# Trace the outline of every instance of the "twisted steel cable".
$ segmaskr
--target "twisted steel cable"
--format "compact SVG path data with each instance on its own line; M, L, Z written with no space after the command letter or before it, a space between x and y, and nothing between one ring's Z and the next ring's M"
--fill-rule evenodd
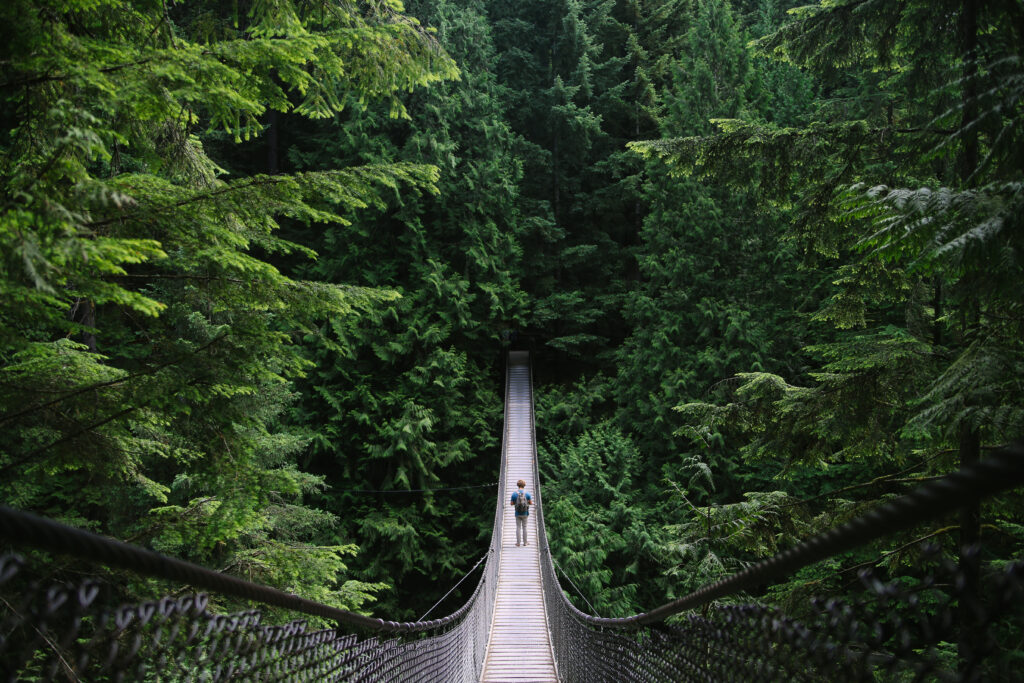
M912 591L877 580L869 570L862 573L863 596L852 602L815 599L801 621L765 604L710 605L717 599L768 586L809 565L952 512L961 507L1024 484L1024 443L1016 443L992 453L985 460L922 486L847 523L813 537L747 569L645 613L622 618L603 618L580 611L561 589L543 523L543 505L539 504L543 588L561 681L737 681L741 680L876 681L880 671L917 680L967 681L1002 680L1018 674L1012 651L1019 645L1007 635L1024 629L1024 561L1011 562L987 578L983 605L978 595L963 591L963 577L954 563L940 559ZM957 642L961 609L971 610L980 645L961 651L951 660L941 651L944 643ZM664 623L668 617L686 612L675 624ZM535 497L542 501L542 487L538 480Z
M593 626L634 628L658 623L675 614L701 607L716 599L768 585L818 561L849 551L882 537L908 529L993 495L1024 485L1024 442L1017 442L992 453L982 461L930 482L851 521L817 535L772 557L756 563L740 572L644 613L622 618L605 618L579 613L580 617Z
M468 601L462 608L444 618L422 622L397 622L369 617L306 599L277 589L211 570L204 567L57 522L0 504L0 536L12 543L86 559L146 576L159 578L223 594L326 619L359 628L388 633L414 633L443 627L459 619L472 602Z
M542 493L535 452L534 465L545 603L560 676L568 680L620 680L624 671L637 680L732 679L740 676L803 678L807 670L830 671L843 680L876 666L893 666L905 655L911 660L916 654L884 651L885 625L859 623L846 607L828 607L831 621L820 633L764 605L734 605L716 609L711 617L687 616L683 625L665 626L668 617L706 606L717 599L768 585L814 563L952 512L957 508L1024 484L1024 443L1018 442L990 454L982 461L924 485L849 522L816 536L742 571L644 613L622 618L605 618L586 614L573 605L560 588L543 521ZM455 680L469 680L480 671L492 614L504 507L499 496L490 546L482 575L470 599L455 612L441 619L403 623L371 618L306 599L0 505L0 538L61 554L70 555L231 596L323 618L345 626L403 637L380 642L376 637L360 641L332 630L306 635L297 627L291 629L307 640L315 636L317 657L349 680L407 680L409 676L461 672ZM1024 565L1016 564L1007 571L996 603L1005 606L1021 602ZM767 633L784 657L757 658ZM920 628L937 633L948 631L949 623L931 623L927 614L920 617ZM911 666L921 675L930 673L930 661L918 660ZM502 450L502 473L507 454ZM0 562L0 575L8 573Z
M303 619L280 626L263 626L258 609L225 616L207 611L208 597L202 594L124 605L114 610L97 600L101 585L88 579L80 585L39 585L21 557L0 555L0 681L19 681L23 676L40 681L63 680L62 676L87 680L142 680L148 667L193 680L371 681L381 683L415 680L476 681L482 669L493 612L504 515L503 498L496 497L490 548L467 575L484 563L481 576L470 598L457 611L441 619L403 623L367 617L225 574L0 505L0 540L71 556L210 591L325 619L349 629L361 629L379 634L364 638L333 627L311 632ZM499 472L504 473L508 446L503 442ZM508 423L507 386L504 419Z

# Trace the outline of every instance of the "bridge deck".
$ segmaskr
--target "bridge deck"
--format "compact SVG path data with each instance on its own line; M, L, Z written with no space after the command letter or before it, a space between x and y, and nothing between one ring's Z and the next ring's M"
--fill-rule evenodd
M508 503L519 479L526 481L526 490L534 494L533 470L534 436L531 419L530 372L526 353L511 352L509 363L509 396L506 470L501 494L508 515L503 523L502 546L496 600L481 681L557 681L541 585L540 560L536 530L537 516L531 513L528 523L528 545L516 548L516 532L513 507Z

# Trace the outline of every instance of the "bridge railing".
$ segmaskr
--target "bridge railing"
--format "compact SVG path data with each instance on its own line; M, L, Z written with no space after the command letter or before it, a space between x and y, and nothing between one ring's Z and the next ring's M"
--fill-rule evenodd
M150 577L319 618L336 624L337 628L313 628L302 618L280 625L266 624L259 608L231 614L212 613L208 594L176 594L134 604L117 605L108 587L94 580L56 584L39 578L40 571L13 553L0 556L0 681L226 681L230 680L305 681L477 681L482 669L494 605L500 556L504 508L497 496L491 541L481 576L470 599L454 613L439 619L403 623L381 620L331 607L0 505L0 540L15 546L26 546L77 558ZM506 395L500 471L503 482L507 456L508 387L506 367Z
M623 618L602 618L582 612L569 600L558 579L545 528L542 488L535 451L534 468L543 589L556 665L561 681L732 681L1019 680L1024 636L1024 562L1009 563L1002 571L986 577L979 590L965 579L963 569L924 547L918 585L912 589L878 580L869 570L860 573L864 589L856 602L813 600L802 619L791 618L778 608L761 603L737 604L746 592L762 589L809 565L944 515L987 497L1024 484L1024 445L1019 443L993 453L979 463L925 485L850 522L813 537L795 547L648 612Z
M646 613L619 619L598 618L578 610L563 593L551 557L544 522L543 492L534 452L535 489L545 602L559 677L562 681L807 680L1011 680L1019 678L1020 641L1024 635L1024 563L1010 563L974 587L958 568L937 555L924 555L916 587L911 590L862 574L865 589L854 602L820 601L809 604L799 620L768 604L737 604L746 591L756 591L804 567L1024 483L1024 446L1017 444L988 455L982 462L930 483L867 514L734 575ZM13 555L0 558L0 680L174 681L179 680L399 681L416 680L472 681L480 676L493 609L505 509L499 494L487 564L472 596L459 610L439 620L401 623L379 620L323 605L0 506L0 538L190 586L318 617L338 627L314 629L301 619L282 625L265 625L258 609L220 616L209 611L207 595L177 595L131 605L113 606L104 596L105 587L96 582L50 585ZM504 482L507 440L503 438L501 473ZM508 386L506 382L505 425L508 420Z

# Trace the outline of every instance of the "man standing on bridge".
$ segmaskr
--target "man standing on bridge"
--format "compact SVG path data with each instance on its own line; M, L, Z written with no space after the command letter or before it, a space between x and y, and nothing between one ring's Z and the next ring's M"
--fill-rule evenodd
M517 547L521 545L528 545L527 540L527 524L529 513L529 508L533 503L531 494L525 491L525 481L521 479L517 481L518 491L514 492L511 497L511 504L515 510Z

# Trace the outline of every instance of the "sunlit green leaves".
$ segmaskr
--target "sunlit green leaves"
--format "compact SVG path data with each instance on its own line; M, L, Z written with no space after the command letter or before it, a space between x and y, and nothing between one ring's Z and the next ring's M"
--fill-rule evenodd
M416 87L458 77L457 69L432 35L394 2L255 2L240 10L216 3L6 2L0 18L12 32L3 78L0 184L7 199L0 211L0 375L2 495L6 500L184 556L352 609L367 601L380 584L337 581L351 546L324 540L336 520L330 513L314 513L303 498L320 493L323 481L300 473L293 465L313 434L281 424L283 412L295 399L290 382L313 367L297 346L326 319L339 319L398 297L386 288L293 279L278 264L317 258L311 246L281 237L281 224L307 224L322 232L346 230L358 209L381 208L401 191L436 193L439 170L414 160L392 164L376 156L354 165L291 175L229 174L225 157L211 158L203 144L222 136L239 141L261 134L269 110L313 118L334 117L351 98L384 102L398 115L404 110L398 97Z

